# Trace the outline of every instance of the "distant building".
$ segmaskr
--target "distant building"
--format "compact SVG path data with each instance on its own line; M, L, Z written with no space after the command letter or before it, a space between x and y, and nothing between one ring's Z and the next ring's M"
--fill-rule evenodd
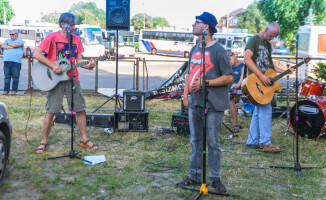
M243 30L242 29L238 29L239 17L241 14L245 13L246 9L240 8L238 9L233 11L221 17L216 28L218 29L218 32L223 32L223 33L227 32L231 33L232 32L243 32L245 33L247 29Z

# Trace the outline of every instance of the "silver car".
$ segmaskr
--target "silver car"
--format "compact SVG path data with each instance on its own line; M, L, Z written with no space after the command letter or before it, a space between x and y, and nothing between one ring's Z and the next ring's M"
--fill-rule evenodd
M9 156L10 151L11 139L12 127L10 123L9 118L8 112L6 107L5 104L4 104L0 102L0 188L4 180L6 170L6 166Z

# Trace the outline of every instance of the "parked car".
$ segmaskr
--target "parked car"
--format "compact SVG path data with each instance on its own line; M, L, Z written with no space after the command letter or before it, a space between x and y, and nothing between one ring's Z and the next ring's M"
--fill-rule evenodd
M279 54L284 55L289 53L289 50L288 49L284 47L276 46L272 51L273 54Z
M10 123L9 118L8 112L6 107L5 104L4 104L0 102L0 188L4 180L6 169L6 165L9 157L10 151L11 141L12 127Z

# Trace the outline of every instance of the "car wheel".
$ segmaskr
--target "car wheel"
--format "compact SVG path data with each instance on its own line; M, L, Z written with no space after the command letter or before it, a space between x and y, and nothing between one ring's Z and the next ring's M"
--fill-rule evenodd
M151 52L151 54L156 55L157 51L156 49L152 49Z
M6 139L4 135L0 129L0 186L2 185L5 175L7 156L8 153L7 148L7 144Z

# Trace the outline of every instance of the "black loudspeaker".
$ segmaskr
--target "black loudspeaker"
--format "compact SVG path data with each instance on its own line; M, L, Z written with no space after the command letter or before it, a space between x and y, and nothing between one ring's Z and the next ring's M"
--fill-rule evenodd
M115 130L120 131L148 131L148 110L143 111L145 112L141 112L121 111L117 111L114 113L115 117Z
M124 91L123 94L123 110L128 111L144 111L145 109L145 93L140 91Z
M106 3L106 25L107 29L112 30L130 30L130 0L107 0Z
M101 114L89 113L91 114L86 114L86 125L88 126L92 126L106 128L114 128L114 115L112 114ZM69 113L65 113L61 112L56 114L54 121L55 122L59 124L71 124L71 114ZM74 114L74 121L76 120Z
M177 133L180 134L184 134L188 135L190 134L189 123L188 114L186 113L182 113L181 111L178 113L176 113L172 115L171 127L177 127Z

